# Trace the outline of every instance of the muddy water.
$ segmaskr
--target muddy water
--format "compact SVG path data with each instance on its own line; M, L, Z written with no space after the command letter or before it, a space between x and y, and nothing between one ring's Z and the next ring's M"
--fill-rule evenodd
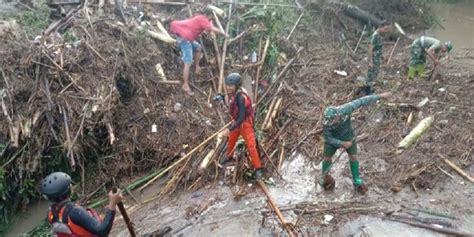
M474 48L474 1L470 0L466 0L451 4L433 4L432 7L433 11L436 15L445 29L443 29L435 23L432 29L427 32L427 34L432 35L444 41L452 41L455 48Z
M5 237L27 236L25 233L37 226L40 222L46 218L46 212L49 207L50 202L42 200L30 205L26 212L19 214L15 223L9 230Z

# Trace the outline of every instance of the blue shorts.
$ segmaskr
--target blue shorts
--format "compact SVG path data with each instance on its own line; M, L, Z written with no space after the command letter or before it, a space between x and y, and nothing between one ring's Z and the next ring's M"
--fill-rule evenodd
M177 40L177 45L181 50L182 57L181 58L185 65L186 64L192 64L193 60L193 54L194 50L202 48L201 47L201 45L195 41L193 41L191 42L178 37Z

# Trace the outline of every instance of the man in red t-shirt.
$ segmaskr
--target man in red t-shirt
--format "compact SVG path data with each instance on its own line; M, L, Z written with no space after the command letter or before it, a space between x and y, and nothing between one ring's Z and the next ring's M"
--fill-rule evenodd
M190 95L194 95L189 86L189 72L191 65L193 61L193 51L196 50L196 74L200 73L199 61L201 57L201 46L196 41L200 34L205 31L209 31L217 33L227 37L227 35L217 27L213 26L212 21L207 17L209 16L199 14L187 19L183 20L175 20L170 23L170 31L176 35L177 35L177 44L181 51L182 55L182 59L184 63L183 76L183 90ZM211 10L207 10L206 14L212 14Z

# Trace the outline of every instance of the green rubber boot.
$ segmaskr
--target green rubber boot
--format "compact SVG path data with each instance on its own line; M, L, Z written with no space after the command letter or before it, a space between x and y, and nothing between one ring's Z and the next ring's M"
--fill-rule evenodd
M331 164L333 162L329 161L323 160L322 165L322 174L323 176L329 173L329 168L330 170Z
M359 162L358 160L352 161L351 159L350 163L350 167L353 180L353 183L355 187L362 185L363 183L362 179L360 178L359 169Z

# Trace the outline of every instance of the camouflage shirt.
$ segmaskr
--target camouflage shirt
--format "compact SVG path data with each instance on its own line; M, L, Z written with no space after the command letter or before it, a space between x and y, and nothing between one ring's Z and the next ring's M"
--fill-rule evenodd
M426 49L428 50L432 49L437 53L438 53L442 46L441 42L438 39L430 37L425 36L421 36L421 37L417 39L413 42L412 46L417 46L423 48L421 49Z
M368 105L374 103L380 99L380 96L376 95L370 95L357 99L345 104L336 107L330 106L326 108L324 112L323 129L323 135L326 143L324 144L340 148L344 141L350 141L354 136L354 132L351 123L351 116L352 112L364 105Z

